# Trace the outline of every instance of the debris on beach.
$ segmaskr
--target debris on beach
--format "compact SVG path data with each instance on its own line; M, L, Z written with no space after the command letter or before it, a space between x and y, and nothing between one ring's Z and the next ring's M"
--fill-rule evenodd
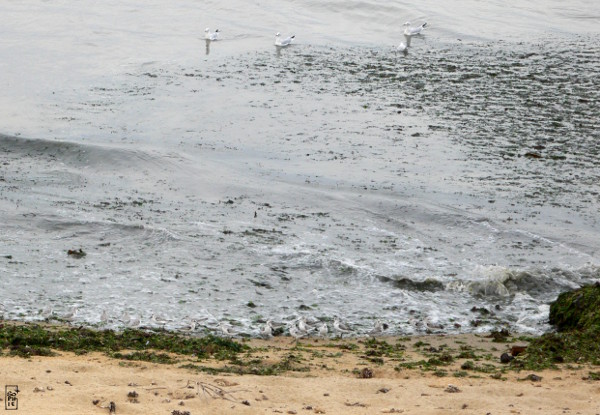
M368 368L365 368L361 370L359 374L359 378L365 379L369 379L373 377L373 372L372 370Z
M139 400L137 399L139 395L134 389L134 391L130 391L127 395L129 402L134 403L139 403Z
M527 346L526 346L515 345L511 347L511 355L516 357L517 356L520 354L525 352L527 348Z
M69 249L67 252L68 255L75 258L79 259L85 257L87 254L80 248L77 250Z
M529 375L523 379L519 379L522 380L529 380L533 382L540 382L542 379L543 378L535 374L531 374Z
M457 393L462 391L457 387L453 385L449 384L445 390L445 392L452 393Z

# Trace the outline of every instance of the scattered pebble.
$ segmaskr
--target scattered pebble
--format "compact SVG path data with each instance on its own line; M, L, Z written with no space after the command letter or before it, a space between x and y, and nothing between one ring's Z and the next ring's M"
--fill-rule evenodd
M250 406L250 402L248 400L244 400L243 402L242 400L242 404L248 406Z
M240 384L236 382L228 381L229 380L219 378L214 380L215 381L213 382L219 386L224 387L236 386Z
M365 404L360 402L356 402L352 403L347 402L346 401L345 406L354 407L366 407L369 406Z
M391 390L387 388L381 388L376 392L379 393L384 393L384 394L389 392Z
M373 377L373 372L372 370L368 368L364 368L360 373L359 377L363 379L368 379Z
M447 388L446 387L445 392L452 393L456 393L460 392L460 389L457 387L453 385L449 384Z
M542 377L539 376L534 374L529 374L525 379L525 380L529 380L533 382L538 382L542 380Z

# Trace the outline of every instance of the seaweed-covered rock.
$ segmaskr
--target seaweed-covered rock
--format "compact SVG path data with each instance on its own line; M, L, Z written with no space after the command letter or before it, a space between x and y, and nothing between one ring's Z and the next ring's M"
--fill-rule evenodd
M600 329L600 282L593 285L584 286L576 290L560 294L555 302L551 303L550 310L549 321L558 328L559 331L576 330L596 330Z

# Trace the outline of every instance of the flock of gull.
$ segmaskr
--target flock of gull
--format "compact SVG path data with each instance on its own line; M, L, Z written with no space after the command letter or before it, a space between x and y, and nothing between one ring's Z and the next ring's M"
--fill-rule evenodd
M105 309L101 314L98 325L99 327L110 325L126 328L152 329L169 327L178 331L189 334L207 332L227 338L244 335L228 322L220 322L210 314L201 318L187 318L179 322L152 313L150 319L143 322L140 317L131 315L125 310L119 318L111 318ZM313 337L326 338L332 335L340 337L356 334L354 330L335 316L332 322L320 320L313 317L298 316L285 323L276 323L271 320L262 321L262 325L252 334L267 339L279 335L288 334L297 341L302 338ZM75 322L78 312L78 307L74 306L64 315L56 315L50 306L40 312L40 317L47 321ZM389 325L377 319L371 330L365 334L373 336L382 335L388 329Z
M396 50L406 53L411 45L411 37L420 35L427 25L427 22L417 26L412 26L410 22L406 22L404 25L404 30L403 34L405 40L401 42ZM295 35L284 37L278 31L275 36L275 40L274 45L279 48L291 45L295 38ZM211 32L209 28L205 28L205 38L207 42L211 42L219 40L220 31L218 29L213 32Z

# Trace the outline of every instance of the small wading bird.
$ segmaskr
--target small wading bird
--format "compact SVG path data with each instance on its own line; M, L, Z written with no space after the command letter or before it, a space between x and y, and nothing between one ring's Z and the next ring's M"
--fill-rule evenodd
M260 333L261 337L265 338L269 338L273 337L273 329L271 320L268 320L264 326L262 328L261 326Z
M132 328L138 327L141 323L140 319L134 316L130 316L127 311L124 311L121 318L121 322L126 326Z
M46 320L50 320L53 316L53 308L50 306L47 307L41 311L41 316ZM4 310L4 308L0 303L0 314L3 314Z
M73 306L69 312L63 316L63 320L70 321L74 320L78 312L78 310L77 306Z
M190 318L187 324L184 325L180 330L183 332L191 333L191 332L195 331L196 327L196 320Z
M219 325L219 329L224 336L229 337L234 336L235 334L235 332L231 326L227 325L224 323L220 323Z
M217 29L213 32L210 32L209 28L206 28L205 31L205 39L210 41L214 41L218 40L219 33L219 29Z
M318 332L319 336L323 337L323 338L327 336L328 332L328 328L326 323L324 321L318 328Z
M305 335L307 335L312 329L307 325L306 318L303 316L299 318L298 321L297 327L299 331Z
M151 321L159 325L163 326L167 324L168 322L169 321L165 318L160 316L158 316L154 313L152 313L151 317Z
M141 323L141 319L135 316L132 316L130 320L126 323L128 327L133 328L135 328L139 327Z
M380 335L388 328L388 324L384 323L383 323L379 320L377 320L374 325L374 328L367 335L374 336Z
M100 317L100 323L103 324L107 324L109 320L109 317L106 310L103 310Z
M290 36L283 39L282 40L281 35L278 31L275 36L275 46L281 47L285 47L290 45L295 38L295 35Z
M298 341L298 340L303 337L304 337L305 333L301 332L296 326L293 322L289 327L289 333L295 340L296 345Z

